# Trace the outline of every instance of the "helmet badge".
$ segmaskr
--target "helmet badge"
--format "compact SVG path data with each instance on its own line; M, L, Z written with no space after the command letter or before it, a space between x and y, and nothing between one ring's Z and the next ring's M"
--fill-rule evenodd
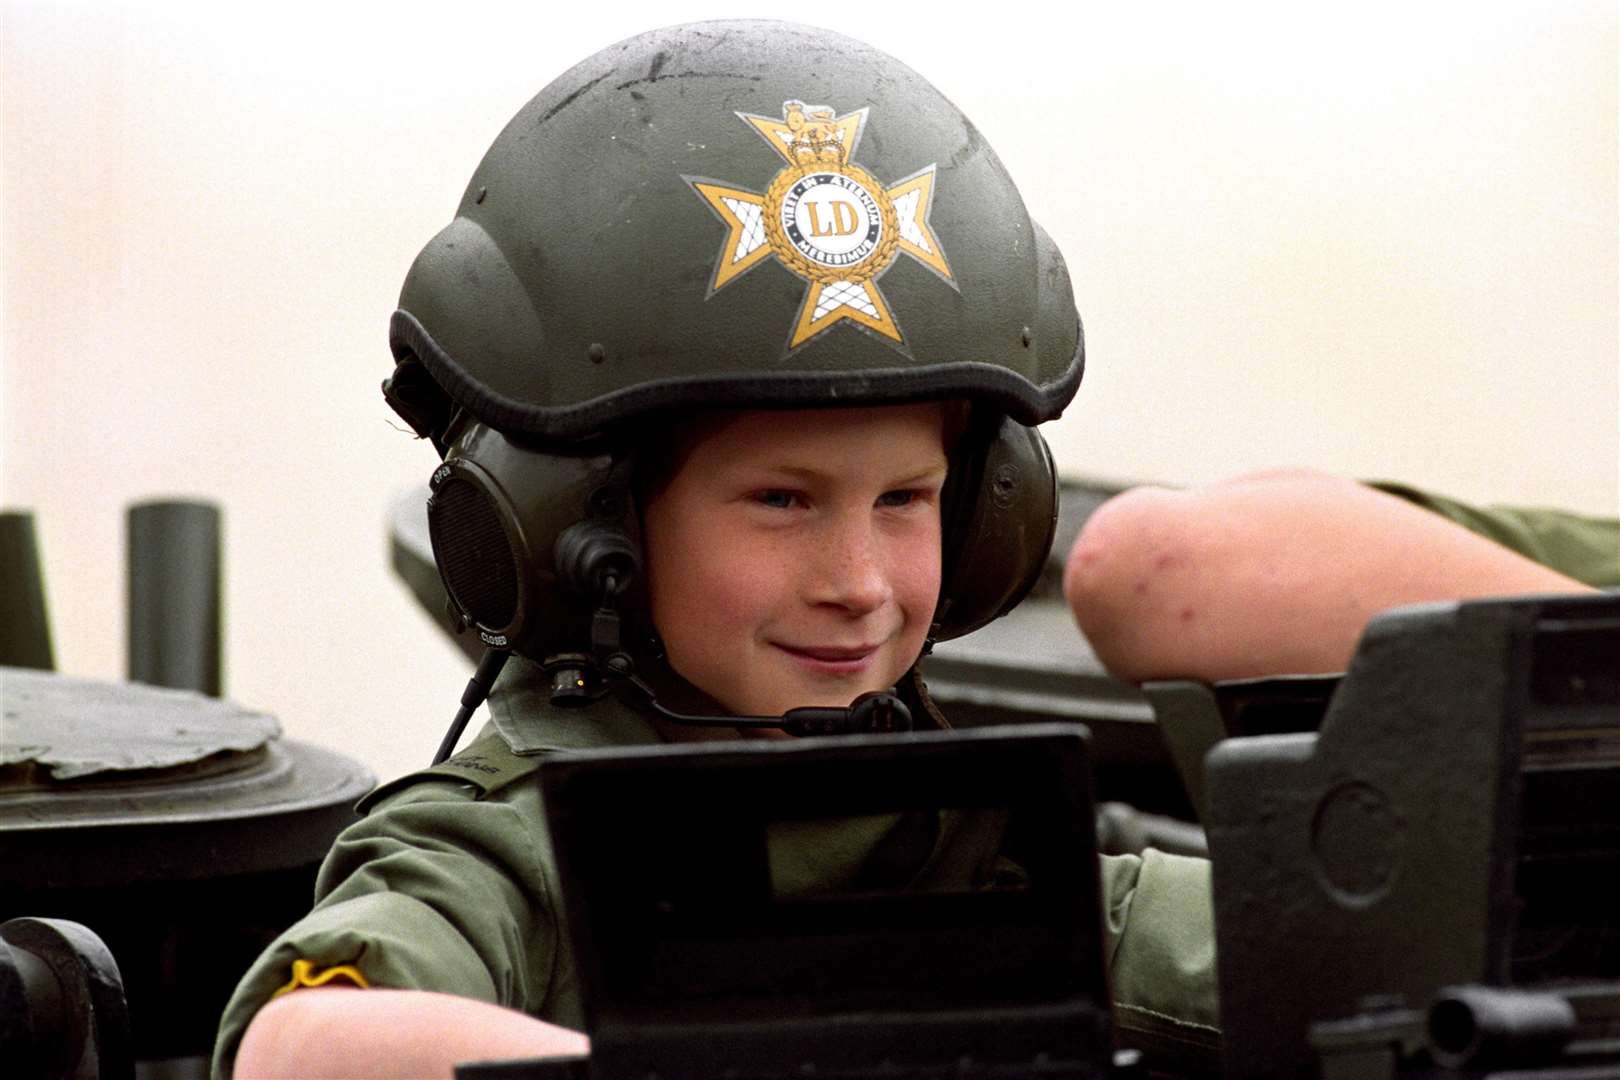
M728 228L711 282L710 296L770 256L809 284L786 348L789 352L847 319L904 349L904 338L877 283L902 251L932 271L953 289L957 287L941 247L929 224L936 171L934 163L887 187L853 160L870 108L838 116L832 108L791 100L783 102L781 119L738 112L737 117L752 127L786 162L761 194L705 178L683 177Z

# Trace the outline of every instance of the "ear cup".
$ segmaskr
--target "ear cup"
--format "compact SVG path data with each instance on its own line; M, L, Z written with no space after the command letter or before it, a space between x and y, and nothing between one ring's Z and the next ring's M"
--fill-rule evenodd
M453 603L469 621L487 633L503 637L515 631L520 607L521 588L528 560L513 547L512 513L502 497L475 472L464 467L442 467L435 475L428 510L430 537L441 578Z
M947 640L968 634L1011 610L1035 586L1053 542L1057 519L1057 476L1051 453L1039 431L1005 417L987 438L976 431L965 437L973 441L959 467L962 487L952 492L953 511L945 529L946 545L940 604L936 616L933 640Z
M591 619L599 604L606 574L618 590L635 587L641 564L639 530L629 480L631 465L627 454L556 452L523 445L476 421L452 434L446 459L433 474L427 519L438 569L454 608L488 646L543 661L555 653L585 651L591 641Z

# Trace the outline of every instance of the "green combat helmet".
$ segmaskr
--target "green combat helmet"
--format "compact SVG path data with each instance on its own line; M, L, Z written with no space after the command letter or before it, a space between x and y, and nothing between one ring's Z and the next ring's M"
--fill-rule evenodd
M582 685L634 658L647 624L637 585L639 517L633 481L636 440L651 424L706 408L824 407L967 399L974 417L952 455L945 505L944 578L931 641L964 635L1009 610L1032 586L1052 540L1057 495L1050 453L1032 426L1060 415L1083 376L1083 337L1062 255L1029 215L1000 161L970 122L927 81L883 52L824 30L764 20L690 24L647 33L598 52L551 83L509 122L473 175L454 220L425 247L410 270L389 330L397 368L383 388L392 406L442 454L428 515L436 559L457 613L493 649L524 654Z

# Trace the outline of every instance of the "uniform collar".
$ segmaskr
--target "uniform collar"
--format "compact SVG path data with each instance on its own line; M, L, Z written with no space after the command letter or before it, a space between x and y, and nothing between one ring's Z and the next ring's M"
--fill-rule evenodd
M487 700L493 726L514 753L525 755L559 751L656 744L665 741L647 716L609 694L581 707L561 707L551 703L551 682L541 666L523 657L512 657Z

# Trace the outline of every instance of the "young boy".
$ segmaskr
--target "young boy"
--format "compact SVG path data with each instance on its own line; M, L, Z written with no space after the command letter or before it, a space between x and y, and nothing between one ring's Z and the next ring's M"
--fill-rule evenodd
M968 633L1011 608L1035 581L1051 541L1056 495L1051 459L1032 426L1057 415L1076 392L1084 365L1080 327L1061 255L1028 216L1005 171L968 121L914 72L862 44L803 26L742 21L678 27L625 41L566 72L513 119L476 172L454 222L417 257L390 330L398 368L384 388L392 405L442 453L428 513L441 573L460 614L494 651L516 653L490 696L491 725L457 756L370 795L322 868L314 911L275 942L243 979L222 1020L215 1075L445 1075L457 1061L580 1051L580 1010L535 775L546 755L579 748L771 733L802 705L843 709L865 693L893 691L921 728L945 726L915 672L928 643ZM1161 1046L1208 1051L1215 1047L1213 953L1205 863L1152 854L1103 869L1119 1026ZM918 833L867 819L802 832L783 853L782 879L808 891L878 874L886 884L986 885L1002 838L981 816L945 811Z

